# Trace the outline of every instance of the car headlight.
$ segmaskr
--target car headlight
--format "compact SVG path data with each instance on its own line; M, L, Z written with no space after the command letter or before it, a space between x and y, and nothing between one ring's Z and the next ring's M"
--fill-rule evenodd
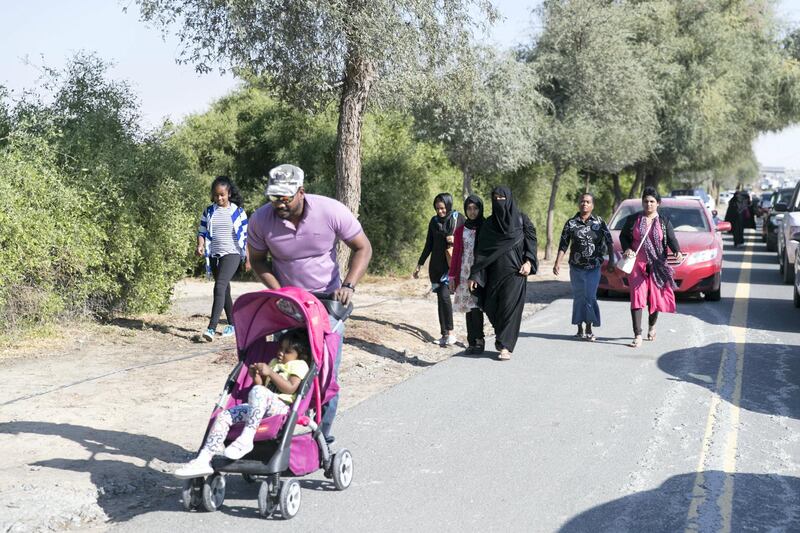
M699 252L695 252L690 254L686 262L687 265L692 265L698 263L710 261L716 258L718 254L718 248L711 248L713 249L704 250Z

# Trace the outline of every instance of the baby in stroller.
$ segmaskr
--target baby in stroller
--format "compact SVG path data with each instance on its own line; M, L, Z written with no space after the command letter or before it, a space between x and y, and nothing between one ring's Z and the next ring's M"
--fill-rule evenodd
M200 449L195 459L179 467L174 475L183 479L182 502L187 511L203 508L210 513L219 509L225 498L226 475L241 474L245 481L258 484L258 510L262 517L271 517L277 511L285 520L294 517L300 508L301 488L297 478L321 470L338 491L348 489L353 476L353 458L346 448L333 451L321 428L321 412L339 390L336 378L335 356L341 340L331 322L346 320L352 311L352 304L346 306L323 295L316 296L294 286L279 289L258 291L241 295L233 306L238 362L229 375L219 399L215 405ZM277 341L270 340L273 335L281 336Z
M254 363L249 366L248 372L254 383L248 395L248 402L234 406L222 412L216 419L197 457L174 472L175 476L181 479L188 479L212 474L214 470L211 465L212 456L221 454L230 459L239 460L253 450L253 440L262 418L286 414L295 399L295 392L308 372L311 361L311 352L307 334L303 329L293 329L281 336L277 356L268 363ZM246 423L239 437L228 446L223 446L232 425L242 422Z

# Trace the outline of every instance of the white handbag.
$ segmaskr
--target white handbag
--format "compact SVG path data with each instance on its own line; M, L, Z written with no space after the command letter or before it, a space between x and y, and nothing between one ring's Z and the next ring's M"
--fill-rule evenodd
M641 248L654 224L657 222L654 220L644 237L641 240L639 246L638 246L634 255L630 257L623 255L622 259L619 262L616 267L621 269L624 273L629 274L632 272L636 259Z

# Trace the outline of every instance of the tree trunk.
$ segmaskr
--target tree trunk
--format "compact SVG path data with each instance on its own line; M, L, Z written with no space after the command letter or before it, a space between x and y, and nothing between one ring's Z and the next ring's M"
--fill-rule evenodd
M553 233L554 215L556 202L560 180L563 170L558 163L554 167L554 175L551 190L546 223L546 235L545 260L551 260L553 256Z
M462 171L463 176L462 189L462 194L464 199L473 193L472 182L472 176L469 171L466 167Z
M642 183L644 180L645 172L644 168L638 167L636 169L635 179L628 194L628 198L635 198L639 196Z
M661 173L656 170L652 170L646 174L644 184L645 187L652 187L658 190L658 186L660 182L661 177Z
M582 192L588 193L589 191L590 182L591 174L590 172L585 172L584 175L584 191Z
M615 212L623 200L619 177L619 173L614 173L611 175L613 186L614 200L613 204L612 213Z
M361 136L364 112L371 87L376 77L376 70L373 63L361 57L355 52L351 51L348 57L340 102L336 152L336 198L346 206L357 216L361 199ZM338 253L338 262L343 276L346 271L349 263L350 250L344 243L340 243Z

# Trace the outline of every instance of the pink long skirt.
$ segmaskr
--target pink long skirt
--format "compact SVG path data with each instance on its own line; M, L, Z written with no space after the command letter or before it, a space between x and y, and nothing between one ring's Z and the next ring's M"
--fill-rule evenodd
M675 313L676 309L675 295L670 285L665 285L662 289L657 286L651 275L647 273L646 267L647 263L644 247L638 253L632 272L627 277L629 283L631 304L631 309L642 309L648 306L650 314L657 312ZM662 238L660 224L656 222L650 233L649 238L658 241ZM638 247L641 237L638 220L633 232L634 241L632 245L634 250Z

